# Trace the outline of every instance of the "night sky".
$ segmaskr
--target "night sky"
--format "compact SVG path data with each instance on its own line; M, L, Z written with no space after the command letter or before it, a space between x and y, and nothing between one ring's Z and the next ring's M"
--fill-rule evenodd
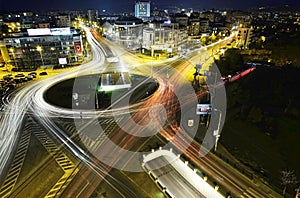
M0 10L5 11L13 11L28 10L32 11L61 10L66 10L91 9L106 10L109 12L119 12L123 11L132 12L134 9L134 0L0 0ZM188 8L188 7L200 9L223 8L245 9L250 8L261 6L282 6L287 4L291 6L300 6L300 0L152 0L153 6L156 6L160 8L164 7L168 5L174 5L182 8Z

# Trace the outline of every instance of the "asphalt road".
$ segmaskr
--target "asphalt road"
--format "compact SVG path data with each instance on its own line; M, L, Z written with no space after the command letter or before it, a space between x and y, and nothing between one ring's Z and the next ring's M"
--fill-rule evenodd
M214 179L218 178L222 178L221 184L233 194L237 196L252 197L279 197L271 189L259 182L250 180L211 154L201 158L199 152L199 145L191 140L186 131L175 121L178 108L174 99L174 87L181 87L184 81L183 78L179 78L177 74L179 73L190 78L194 65L200 62L206 61L202 68L202 72L209 69L210 53L210 49L219 47L224 41L215 44L188 54L187 57L183 57L178 61L175 60L170 64L176 67L177 73L171 72L169 64L162 66L144 62L137 64L138 58L134 58L126 52L122 52L122 56L118 56L121 64L108 64L108 66L103 66L106 62L106 56L117 56L117 54L111 54L114 50L107 52L99 44L87 29L87 36L92 48L93 56L92 61L79 67L63 73L40 80L25 87L17 92L8 107L5 116L1 116L0 129L1 140L0 161L0 171L3 172L7 162L9 162L10 156L14 149L19 137L19 132L22 127L22 122L26 113L30 110L39 122L57 138L57 140L63 142L65 148L70 150L75 155L83 162L79 172L63 193L67 196L71 195L84 196L90 196L101 182L105 181L122 197L137 197L139 196L125 185L121 185L120 181L109 174L111 167L115 167L124 166L119 162L131 159L132 154L141 155L134 150L128 155L128 152L133 146L139 142L140 138L146 130L145 125L156 129L178 149L185 153L196 164ZM66 109L59 107L53 106L45 102L43 95L48 88L56 83L82 74L99 73L106 71L119 70L126 71L133 70L137 73L147 74L157 78L160 84L158 90L147 100L136 105L135 111L130 112L127 107L110 110L99 111L76 109ZM87 151L81 148L77 143L72 140L60 129L56 125L53 120L59 117L69 118L78 120L79 122L83 119L92 119L100 117L128 115L132 113L132 118L123 123L122 130L113 131L113 135L108 138L98 145ZM172 106L166 112L166 117L168 121L162 128L163 112L159 107L152 109L152 114L157 116L149 116L148 111L153 105L159 103L165 106ZM193 99L189 99L189 95L185 95L188 101L195 102ZM86 123L87 128L93 121ZM175 133L178 138L172 140ZM109 41L103 41L105 44Z

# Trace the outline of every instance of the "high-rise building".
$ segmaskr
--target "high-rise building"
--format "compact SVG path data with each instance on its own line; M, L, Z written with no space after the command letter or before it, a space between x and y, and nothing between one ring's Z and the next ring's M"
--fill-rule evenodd
M92 22L98 22L98 10L88 10L88 20Z
M70 15L66 14L59 14L61 15L57 15L56 18L56 23L57 27L69 27L71 26L71 22Z
M246 48L246 49L248 48L250 43L251 43L252 34L253 28L239 27L238 30L237 40L238 46L242 48Z
M143 19L150 17L150 1L139 1L139 0L135 2L135 17Z

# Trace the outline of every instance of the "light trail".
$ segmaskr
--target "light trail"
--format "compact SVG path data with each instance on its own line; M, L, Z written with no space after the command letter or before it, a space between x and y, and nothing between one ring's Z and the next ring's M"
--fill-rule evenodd
M126 134L123 130L116 131L111 140L119 146L118 149L113 145L102 144L95 149L94 156L91 156L74 142L62 131L54 124L51 118L55 117L76 118L97 118L100 116L110 116L113 114L121 115L127 107L110 110L109 109L102 111L75 109L67 109L50 105L45 101L43 96L45 92L50 87L59 82L85 74L105 72L106 67L101 67L106 61L105 56L113 55L109 52L103 55L102 50L106 51L97 41L86 28L87 37L92 47L93 57L92 61L79 67L52 77L47 78L31 84L18 91L7 107L5 116L1 117L0 128L1 126L0 137L0 143L1 147L0 154L0 171L2 171L7 163L15 145L18 140L19 134L25 114L30 110L40 121L49 130L71 151L94 171L103 179L106 176L110 176L108 173L110 168L99 166L99 159L103 159L108 153L112 153L112 149L116 151L110 160L113 165L117 163L126 150L130 148L138 139L139 135L143 131L137 131L138 127L133 127L129 124L124 126L134 132L130 135ZM167 72L169 66L159 68L154 74L160 84L159 88L151 97L144 101L131 106L140 111L131 111L133 120L141 124L147 123L149 120L148 111L154 103L164 104L169 108L167 113L169 126L161 131L162 135L189 156L200 166L204 166L203 163L211 165L215 168L206 170L210 173L216 175L221 172L231 180L235 183L230 182L222 184L235 192L240 192L240 190L247 187L245 183L239 184L237 188L230 185L236 186L235 182L241 182L235 177L228 177L213 161L204 157L205 161L199 161L199 145L191 144L193 141L181 127L174 120L174 116L178 108L178 101L174 101L174 94L170 85L164 78L163 73ZM190 70L194 64L189 61L181 65L178 69L183 74ZM176 82L171 86L179 86L183 82L174 75L171 75L171 82ZM119 185L134 197L136 196L125 186ZM192 102L187 94L187 103ZM161 120L159 120L155 124L158 128ZM84 173L89 176L89 170ZM118 183L118 180L111 178L112 179Z
M117 186L125 191L133 197L136 197L134 193L123 184L108 174L108 171L97 164L100 163L90 156L87 152L83 150L60 130L53 122L50 118L53 117L68 117L72 118L77 117L82 113L82 110L78 110L66 109L50 105L44 99L44 94L49 88L55 84L68 79L77 77L79 75L94 73L101 73L106 67L101 67L105 62L105 56L96 40L92 36L86 27L85 29L88 40L91 44L93 55L92 61L78 67L54 76L47 77L46 79L41 80L29 84L16 92L13 98L8 102L3 116L1 116L0 127L0 172L4 174L4 169L9 161L11 154L18 141L19 133L21 131L24 118L27 112L32 113L44 127L51 131L60 141L64 143L66 147L93 170L119 193L123 198L124 196L120 191L105 178L107 176L119 185ZM86 110L85 114L89 117L95 117L98 115L92 110ZM106 112L98 112L98 114L103 114Z

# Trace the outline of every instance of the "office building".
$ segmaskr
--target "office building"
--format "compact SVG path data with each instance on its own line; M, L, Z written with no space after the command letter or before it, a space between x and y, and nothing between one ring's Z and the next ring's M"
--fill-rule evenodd
M35 69L39 67L53 66L61 64L62 65L66 65L71 63L76 62L81 59L84 54L83 49L83 45L81 33L72 28L69 27L65 28L47 28L27 29L27 36L10 37L4 38L3 41L5 47L1 49L2 54L6 54L8 56L3 59L17 69Z

